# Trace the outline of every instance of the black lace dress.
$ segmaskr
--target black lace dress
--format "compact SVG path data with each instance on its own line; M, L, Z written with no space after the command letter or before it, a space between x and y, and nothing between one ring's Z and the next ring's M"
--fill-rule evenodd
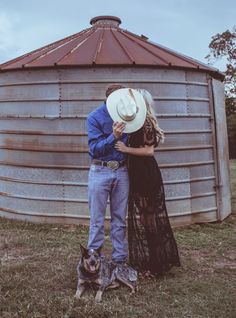
M130 190L128 209L128 231L129 253L129 262L135 268L140 271L149 271L155 275L159 275L167 271L173 266L180 266L179 254L174 236L170 225L165 203L165 196L162 178L160 170L154 156L135 156L129 155L129 162ZM158 144L156 132L150 120L146 120L144 126L136 132L131 134L129 138L129 146L137 148L146 145L153 145L156 147Z

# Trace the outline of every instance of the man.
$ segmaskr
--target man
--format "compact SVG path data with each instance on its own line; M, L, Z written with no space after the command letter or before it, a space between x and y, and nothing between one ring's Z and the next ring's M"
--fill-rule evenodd
M127 144L127 134L123 133L126 125L122 122L114 122L110 116L107 109L106 102L105 102L89 114L87 122L88 128L88 134L89 154L92 161L89 173L88 184L89 207L90 213L90 225L88 245L88 249L97 249L103 245L104 241L104 223L108 197L110 201L111 224L110 231L110 237L112 244L112 259L115 263L120 264L124 263L127 259L128 251L128 246L126 236L126 217L129 188L129 181L126 163L126 155L116 150L114 145L119 140ZM109 86L106 92L106 97L116 90L123 88L121 85L115 84Z

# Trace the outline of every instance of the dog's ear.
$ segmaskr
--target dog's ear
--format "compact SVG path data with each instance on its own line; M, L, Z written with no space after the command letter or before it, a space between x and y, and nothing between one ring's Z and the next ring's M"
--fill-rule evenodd
M103 247L102 244L97 250L96 248L96 251L100 256L102 248Z
M82 244L78 243L80 244L81 255L84 256L86 256L88 254L88 250L84 247L83 248Z

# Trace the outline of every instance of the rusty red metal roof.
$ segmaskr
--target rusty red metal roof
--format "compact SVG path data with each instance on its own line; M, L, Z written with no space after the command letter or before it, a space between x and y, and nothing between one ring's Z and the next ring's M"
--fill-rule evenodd
M129 31L119 27L121 22L120 18L112 16L100 16L91 19L92 27L86 29L80 32L28 53L0 65L0 70L3 71L20 69L54 67L70 67L93 66L129 66L133 65L142 66L177 68L200 70L208 72L214 76L223 79L224 75L214 68L155 43L149 41L147 37L143 36L139 36Z

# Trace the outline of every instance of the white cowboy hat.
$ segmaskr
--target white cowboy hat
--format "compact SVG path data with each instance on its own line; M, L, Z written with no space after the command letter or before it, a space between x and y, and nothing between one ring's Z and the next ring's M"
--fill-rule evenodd
M139 130L143 125L145 121L146 117L146 113L147 111L145 102L143 97L141 93L134 89L128 88L123 88L115 91L108 96L106 103L107 109L109 114L114 122L124 122L126 125L124 131L126 133L130 133Z

